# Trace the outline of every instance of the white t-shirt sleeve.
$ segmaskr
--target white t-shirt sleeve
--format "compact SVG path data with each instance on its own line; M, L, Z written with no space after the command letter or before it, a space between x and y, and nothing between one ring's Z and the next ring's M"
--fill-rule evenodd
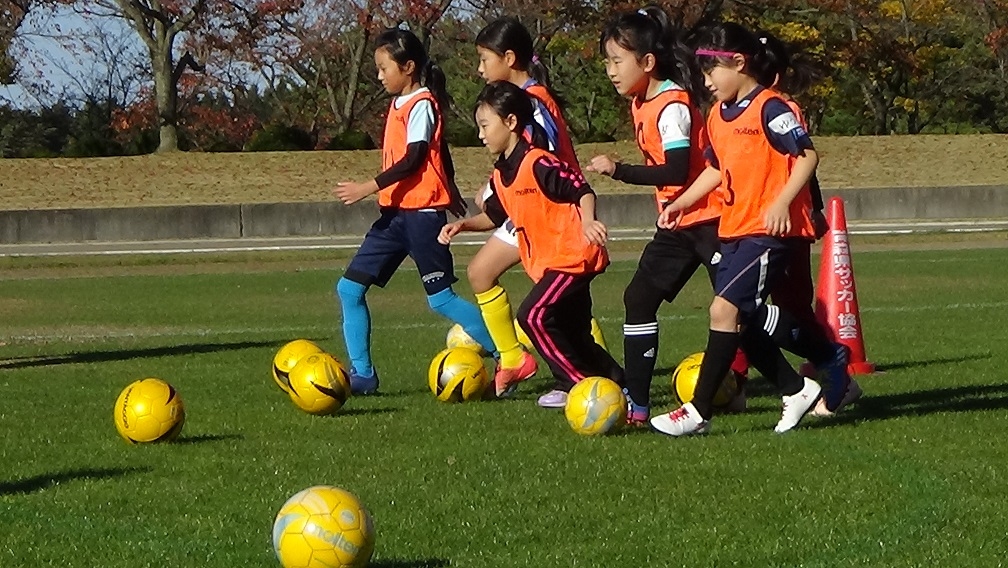
M418 142L425 142L429 143L432 139L435 127L435 122L433 106L429 100L422 100L415 104L410 112L407 125L407 144Z
M690 110L687 105L675 103L667 106L660 114L658 120L658 126L664 150L668 151L673 149L686 148L690 147L690 136L692 121Z

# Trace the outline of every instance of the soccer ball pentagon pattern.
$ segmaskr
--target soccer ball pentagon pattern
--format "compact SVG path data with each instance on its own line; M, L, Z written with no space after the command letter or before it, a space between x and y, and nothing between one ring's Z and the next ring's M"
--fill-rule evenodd
M315 415L333 414L341 408L351 394L348 373L337 360L327 353L314 353L306 356L297 363L288 375L289 395L294 404L307 413Z
M185 419L183 402L174 388L164 381L154 378L145 378L132 383L123 390L116 401L114 409L114 423L119 434L129 443L143 443L169 441L175 439L182 429Z
M584 435L595 435L607 433L626 422L627 402L620 386L610 379L601 377L589 377L577 383L569 392L564 413L569 424L576 433Z
M464 347L456 347L443 350L436 355L432 361L428 373L428 380L430 389L441 402L455 402L481 399L490 383L490 379L482 359L476 352Z
M699 352L688 356L681 361L672 374L672 388L674 396L680 405L690 402L693 398L700 371L702 361L704 356L704 352ZM733 372L729 371L715 395L713 405L719 407L723 407L729 404L738 393L739 387Z
M449 330L446 337L446 348L465 347L475 352L481 356L487 356L488 354L481 344L469 335L460 324L455 324Z
M286 344L280 348L273 359L272 370L273 377L278 386L286 393L290 394L289 374L299 360L308 355L323 352L321 348L313 342L303 339L296 339Z
M374 530L370 515L357 498L348 492L332 486L314 486L299 492L286 501L277 514L273 526L272 537L274 550L283 568L354 568L366 566L372 556L374 547Z

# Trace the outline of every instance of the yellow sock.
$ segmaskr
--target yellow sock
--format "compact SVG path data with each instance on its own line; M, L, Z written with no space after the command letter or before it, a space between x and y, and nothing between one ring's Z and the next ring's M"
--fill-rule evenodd
M522 361L522 348L518 341L513 321L511 307L507 294L503 288L498 285L485 292L475 294L485 323L492 338L500 354L501 366L508 368L516 368L520 366Z
M604 338L601 328L597 320L593 317L591 321L591 333L594 340L596 344L597 344L607 351L608 351L607 345Z

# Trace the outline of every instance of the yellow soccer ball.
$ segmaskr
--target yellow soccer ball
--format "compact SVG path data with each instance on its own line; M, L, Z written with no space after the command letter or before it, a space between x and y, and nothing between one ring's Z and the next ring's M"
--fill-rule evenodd
M145 378L132 383L123 390L116 401L114 409L114 423L119 434L129 443L140 443L170 441L176 438L184 425L185 413L183 402L174 388L164 381L154 378Z
M490 377L484 365L483 359L473 350L462 347L456 347L443 350L434 357L429 367L428 376L429 387L439 401L446 402L455 402L472 400L482 398L490 383Z
M275 554L284 568L354 568L366 566L373 554L375 537L371 516L357 498L348 492L332 486L314 486L297 493L285 502L278 513L273 524L272 538Z
M584 435L593 435L604 434L625 423L627 411L627 401L620 386L610 379L601 377L589 377L577 383L569 392L564 413L569 424L576 433Z
M704 353L699 352L690 355L681 361L672 374L672 390L677 401L682 405L692 400L699 376ZM739 388L735 375L729 371L715 395L713 405L719 407L723 407L729 404L734 397L738 394Z
M286 344L279 349L274 358L272 364L272 371L273 379L284 392L290 394L289 373L300 360L306 356L311 354L322 353L323 351L319 346L312 342L304 339L297 339Z
M298 408L310 414L317 415L333 414L339 410L349 397L351 393L347 371L337 360L327 353L316 353L308 355L299 361L288 375L291 399Z
M463 347L472 350L482 357L489 355L479 342L478 342L468 334L460 324L455 324L449 330L446 337L446 347L450 349L458 347Z

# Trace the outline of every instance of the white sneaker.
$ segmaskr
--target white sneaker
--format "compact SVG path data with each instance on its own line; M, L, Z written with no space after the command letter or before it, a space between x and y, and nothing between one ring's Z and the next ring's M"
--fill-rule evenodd
M820 398L821 388L818 383L806 377L804 381L804 387L796 394L782 397L783 404L782 417L773 430L777 433L784 433L794 428L813 407Z
M681 407L669 413L651 418L650 422L653 428L662 433L673 436L704 434L710 430L710 421L703 419L691 403L687 403Z
M858 383L852 378L842 400L836 411L831 412L827 409L823 399L819 400L810 414L820 417L827 417L832 416L848 405L856 401L862 396L863 392Z

